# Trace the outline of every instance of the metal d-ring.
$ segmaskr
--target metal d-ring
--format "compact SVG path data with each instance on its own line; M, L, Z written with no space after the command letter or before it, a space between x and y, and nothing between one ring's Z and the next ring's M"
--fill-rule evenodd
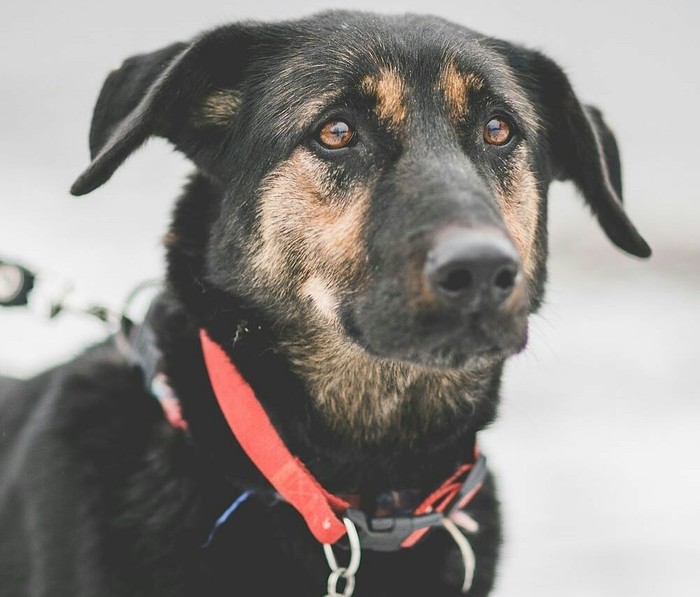
M352 597L355 586L355 575L359 568L361 560L361 549L359 537L357 530L353 522L347 518L342 518L347 531L350 553L350 559L346 567L339 566L331 544L323 544L323 549L331 572L328 578L327 590L328 590L326 597ZM341 578L345 581L345 585L342 592L338 592L338 584Z

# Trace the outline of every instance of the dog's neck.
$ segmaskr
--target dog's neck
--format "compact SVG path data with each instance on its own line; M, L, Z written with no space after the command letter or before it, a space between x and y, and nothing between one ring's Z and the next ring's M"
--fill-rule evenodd
M221 345L252 388L285 442L330 490L410 486L415 478L429 484L450 475L456 464L471 458L476 432L494 419L503 362L493 362L465 371L430 369L376 359L350 343L342 344L324 341L322 327L304 330L303 337L288 327L281 333L259 313L243 308L233 296L206 286L202 277L206 222L201 203L211 197L211 186L199 176L193 180L176 210L168 245L170 297L166 297L167 308L157 331L165 352L166 368L188 418L194 439L217 458L239 468L244 460L223 421L211 391L197 338L197 328L202 327ZM208 430L199 437L198 429Z
M235 334L221 334L221 326L214 325L207 331L224 349L249 385L290 451L298 456L329 490L338 492L379 491L391 487L405 488L425 484L427 489L438 485L454 471L458 464L469 461L473 456L476 432L494 417L500 371L488 371L481 380L468 378L470 399L463 408L451 408L452 416L436 417L431 423L427 415L436 396L426 395L423 405L420 384L428 385L440 380L420 379L402 395L391 396L397 402L386 409L388 421L393 407L397 419L396 423L374 422L367 414L347 412L350 419L347 427L338 429L336 412L332 418L335 424L328 424L327 413L316 407L319 398L308 393L310 385L284 355L270 348L268 335L251 327L234 341ZM212 391L207 371L203 363L197 328L174 296L167 296L160 299L166 303L165 314L155 326L164 354L165 370L180 401L195 445L224 473L256 481L260 478L250 465L228 429ZM381 400L384 388L397 388L394 380L380 386L382 371L364 400ZM354 430L353 425L371 425L390 430L383 435ZM327 390L326 399L333 399L333 393L338 391L338 400L348 401L343 385ZM444 382L447 387L460 389L459 379ZM356 410L370 411L375 407L360 402ZM358 381L350 391L362 387Z

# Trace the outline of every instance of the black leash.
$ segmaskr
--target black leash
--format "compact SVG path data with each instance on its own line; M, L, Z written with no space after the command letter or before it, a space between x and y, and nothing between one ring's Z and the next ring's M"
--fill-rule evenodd
M54 274L31 269L24 264L0 258L0 307L28 307L51 320L64 312L70 312L90 316L113 326L114 330L128 333L133 325L132 319L127 315L138 297L147 289L162 286L161 280L148 280L137 285L127 296L119 310L115 310L80 296L75 292L73 282Z
M30 269L26 265L11 261L0 259L0 307L27 307L51 320L64 312L71 312L90 316L98 319L104 323L117 324L119 320L119 314L112 309L80 298L75 292L73 284L66 279L62 279L57 275Z

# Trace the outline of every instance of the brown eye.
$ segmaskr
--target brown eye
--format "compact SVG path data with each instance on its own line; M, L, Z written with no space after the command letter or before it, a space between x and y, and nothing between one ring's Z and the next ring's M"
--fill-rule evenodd
M318 135L318 139L323 146L329 149L340 149L348 146L353 139L355 135L353 128L346 122L341 120L333 120L324 124Z
M484 128L483 136L486 142L492 145L501 146L506 144L512 138L512 131L511 126L508 121L500 117L494 117L487 122Z

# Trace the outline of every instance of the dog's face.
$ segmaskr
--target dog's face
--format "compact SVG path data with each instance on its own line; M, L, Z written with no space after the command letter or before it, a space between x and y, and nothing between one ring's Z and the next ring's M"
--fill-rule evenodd
M209 269L218 284L287 319L333 330L336 349L346 340L379 358L455 368L486 354L506 355L524 346L528 307L545 250L537 244L542 198L536 154L539 132L538 117L524 91L517 88L505 62L461 32L445 42L432 20L373 21L373 29L353 20L343 23L331 16L320 31L302 31L291 39L294 51L279 54L258 68L263 77L236 90L215 90L197 110L198 119L220 126L223 113L230 125L238 118L247 124L233 134L243 152L233 152L219 167L228 192L209 255ZM239 167L263 156L267 161L262 172L256 163ZM257 168L251 186L250 169Z
M622 211L619 159L614 139L596 110L580 105L561 70L543 56L434 18L327 13L307 20L280 24L231 26L208 33L194 41L130 59L108 78L97 106L90 138L94 162L73 188L78 195L104 183L123 160L151 134L163 135L189 156L221 194L209 221L202 279L265 313L280 328L291 359L309 378L323 370L328 386L337 362L376 385L402 370L395 387L415 384L421 370L466 371L521 350L526 340L528 314L541 302L546 252L546 192L552 178L574 180L612 241L630 253L645 257L650 251Z

